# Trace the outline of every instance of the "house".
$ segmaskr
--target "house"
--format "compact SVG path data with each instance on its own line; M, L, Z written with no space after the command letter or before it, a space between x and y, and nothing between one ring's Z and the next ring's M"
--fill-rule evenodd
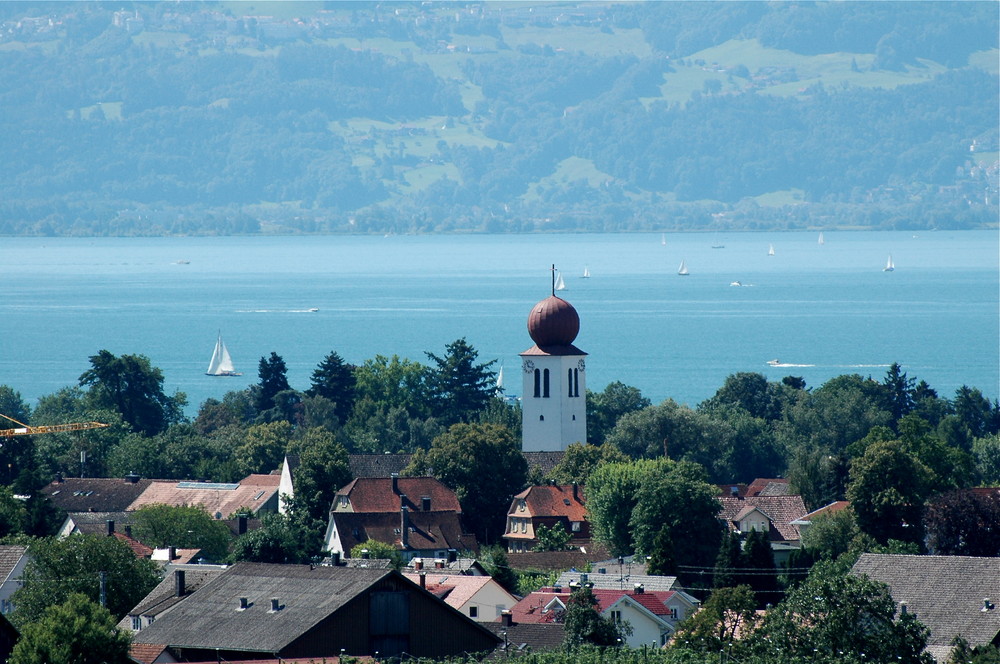
M216 519L226 519L239 511L248 511L253 514L278 512L278 491L280 480L279 475L251 474L237 483L219 483L169 480L154 480L127 506L126 511L134 511L149 505L160 504L175 506L200 506Z
M412 458L411 454L402 453L398 454L349 454L348 459L349 467L352 477L358 478L377 477L385 478L394 475L401 475L403 471L409 464Z
M26 565L29 560L28 547L24 545L0 545L0 614L5 615L11 613L14 607L11 602L11 597L16 590L21 587L21 577Z
M411 558L402 571L406 573L417 573L473 576L489 576L488 572L476 558L460 558L457 551L450 550L447 558L426 559L420 558Z
M425 572L403 574L406 578L423 588L463 614L478 622L492 622L498 619L503 611L510 609L519 600L490 576L472 576L433 574Z
M223 572L226 568L220 565L172 564L161 582L118 623L118 629L135 633L152 624L209 581Z
M617 568L597 568L597 572L584 573L575 571L563 572L556 581L556 585L563 587L569 587L580 584L586 584L595 589L625 590L640 585L647 591L683 591L682 587L675 576L665 576L638 574L621 574ZM607 572L600 572L600 569L607 569Z
M879 554L865 553L861 556L852 568L852 574L865 576L888 585L891 596L900 608L914 614L930 631L927 650L939 662L946 662L949 658L952 640L959 635L973 647L990 644L1000 646L1000 565L1000 559L982 557Z
M465 532L460 520L461 508L453 491L436 479L429 477L399 477L395 475L387 478L370 477L357 478L337 492L334 498L325 540L327 549L333 554L348 557L352 548L371 539L394 546L405 561L417 557L446 558L450 551L476 550L478 546L474 536Z
M654 643L660 647L667 643L681 621L695 611L698 605L696 601L685 593L677 591L647 591L640 583L629 589L591 589L598 603L598 611L604 617L619 623L628 622L632 632L624 638L629 647L640 647ZM531 593L515 605L511 610L512 620L519 623L564 623L566 610L573 587L555 586Z
M808 513L800 495L763 495L742 497L731 495L724 495L717 498L723 507L718 517L731 531L744 534L754 530L763 531L768 535L775 557L776 564L784 564L792 550L800 547L800 533L794 522Z
M563 623L520 623L513 620L512 614L509 610L503 612L499 621L483 624L501 639L494 657L500 659L526 652L538 652L561 649L564 645L565 637L565 631Z
M507 544L508 553L517 553L531 551L538 543L538 527L543 525L547 528L552 528L559 524L571 535L570 545L575 548L590 542L590 532L582 488L575 484L569 485L551 485L533 486L514 496L508 511L506 531L503 537Z
M801 537L812 524L812 520L818 517L835 513L843 510L850 506L850 501L835 501L806 514L792 522L792 525L798 528Z
M54 481L42 488L42 493L47 496L55 507L67 513L124 512L153 481L133 474L122 478L64 478L59 474Z
M279 565L239 562L205 583L149 625L134 634L133 644L164 645L171 656L180 661L227 661L258 658L331 657L338 655L398 657L404 654L430 658L493 650L500 641L493 633L463 615L393 570L365 569L337 566Z

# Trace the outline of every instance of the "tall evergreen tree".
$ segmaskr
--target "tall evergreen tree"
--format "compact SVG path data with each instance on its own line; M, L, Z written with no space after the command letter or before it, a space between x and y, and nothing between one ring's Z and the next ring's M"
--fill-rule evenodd
M275 397L281 392L291 389L287 379L287 370L284 360L272 350L269 358L261 357L259 364L259 379L255 405L259 413L269 410L276 406Z
M435 415L447 425L456 423L473 421L486 406L493 395L496 375L490 368L496 361L477 364L478 353L463 337L446 346L446 353L442 358L430 352L425 353L435 364L430 380Z
M764 531L752 530L747 537L742 555L742 565L743 571L741 583L748 585L754 590L757 600L757 606L762 609L767 603L776 604L779 599L778 591L777 572L772 549L767 535Z
M345 423L353 408L356 392L356 378L354 374L355 366L348 364L337 352L330 352L313 372L311 380L311 388L306 392L311 396L320 396L330 400L334 405L334 411L341 423Z
M717 589L737 586L738 571L743 565L741 543L739 535L727 529L722 538L713 574L713 586Z

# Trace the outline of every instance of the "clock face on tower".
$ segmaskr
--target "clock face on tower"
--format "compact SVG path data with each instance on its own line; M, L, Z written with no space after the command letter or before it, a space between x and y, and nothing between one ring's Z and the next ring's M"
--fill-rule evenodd
M531 360L523 360L523 369L524 373L531 373L534 369L534 362Z
M585 361L581 358L578 362L578 370L581 372L585 371Z

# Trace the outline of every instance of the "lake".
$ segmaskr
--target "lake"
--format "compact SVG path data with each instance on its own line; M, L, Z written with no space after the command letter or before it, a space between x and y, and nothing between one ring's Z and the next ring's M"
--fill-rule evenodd
M166 392L185 391L192 416L202 401L256 383L258 360L274 351L286 361L291 386L307 390L312 371L331 350L356 364L382 353L427 363L426 350L441 355L446 344L464 336L483 360L504 365L508 393L521 394L519 353L532 346L525 324L532 305L550 294L552 263L560 269L568 288L558 294L576 307L582 322L576 345L587 353L588 388L596 391L617 380L636 387L656 403L668 397L693 406L714 394L728 375L741 371L761 372L771 380L795 374L815 388L833 376L854 372L880 379L893 361L949 398L962 383L979 388L992 400L1000 396L1000 233L993 231L912 233L827 231L821 245L816 232L758 233L256 237L189 238L0 238L0 382L17 390L28 403L76 382L98 350L145 355L164 372ZM243 377L216 378L203 375L220 331ZM891 254L896 270L882 271ZM691 274L676 274L683 259Z

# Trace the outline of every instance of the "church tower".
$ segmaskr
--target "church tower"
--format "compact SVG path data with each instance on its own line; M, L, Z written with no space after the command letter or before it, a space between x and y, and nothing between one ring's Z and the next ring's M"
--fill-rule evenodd
M572 305L554 294L533 306L528 318L528 332L535 345L521 353L523 371L522 412L522 451L563 451L573 442L586 442L586 412L585 353L573 345L580 328L580 318Z

